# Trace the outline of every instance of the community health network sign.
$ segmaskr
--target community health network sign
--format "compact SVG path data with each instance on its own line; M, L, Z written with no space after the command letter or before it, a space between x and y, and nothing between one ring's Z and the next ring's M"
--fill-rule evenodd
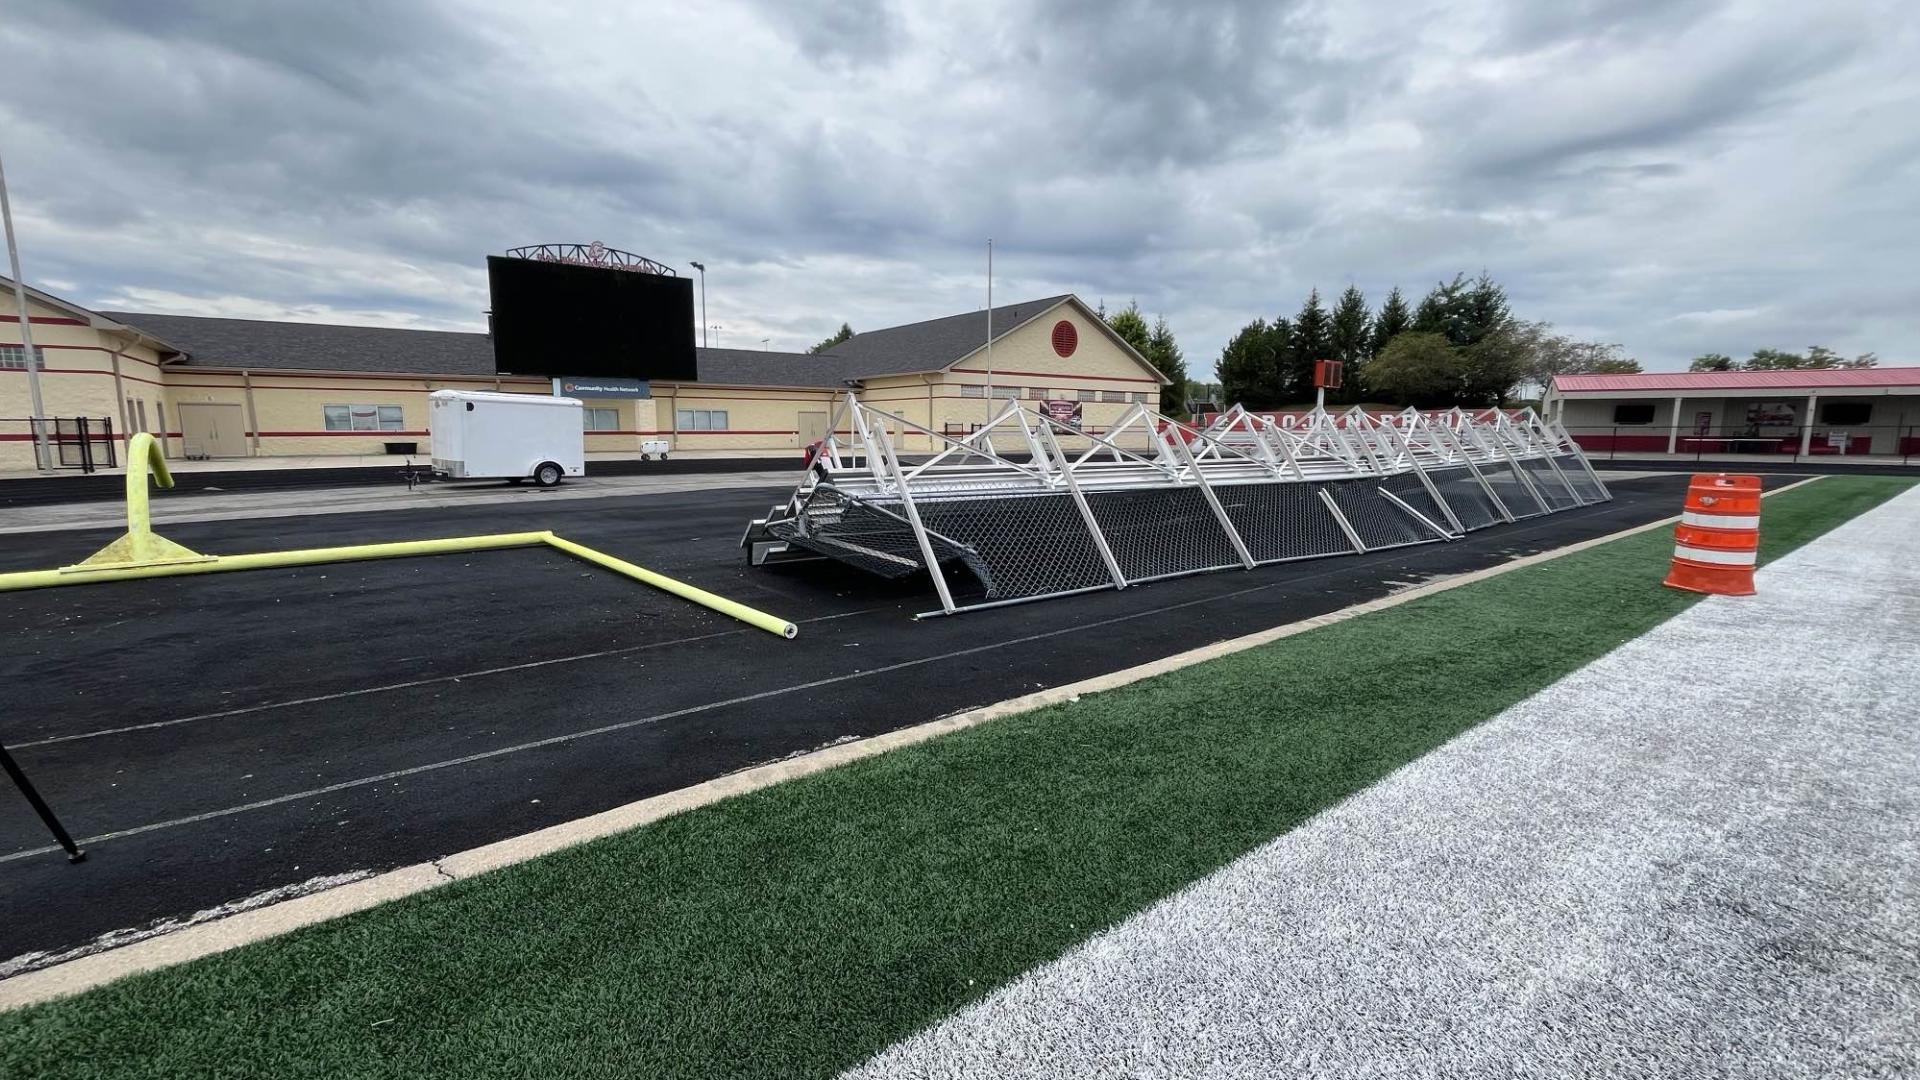
M633 379L590 377L558 378L553 380L555 395L560 396L582 398L650 398L650 384L647 380Z

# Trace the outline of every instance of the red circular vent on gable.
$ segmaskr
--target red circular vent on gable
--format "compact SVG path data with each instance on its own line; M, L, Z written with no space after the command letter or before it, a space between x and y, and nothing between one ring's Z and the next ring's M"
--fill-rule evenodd
M1057 354L1063 358L1071 356L1077 348L1077 332L1071 321L1061 320L1053 326L1051 338L1053 347Z

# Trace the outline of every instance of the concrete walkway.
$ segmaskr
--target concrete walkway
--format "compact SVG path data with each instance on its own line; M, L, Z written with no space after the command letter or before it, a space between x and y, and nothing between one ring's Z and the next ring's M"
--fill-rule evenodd
M851 1074L862 1077L1888 1077L1920 1074L1920 536L1920 490L1914 490L1762 570L1757 598L1710 598L1298 829L890 1050Z

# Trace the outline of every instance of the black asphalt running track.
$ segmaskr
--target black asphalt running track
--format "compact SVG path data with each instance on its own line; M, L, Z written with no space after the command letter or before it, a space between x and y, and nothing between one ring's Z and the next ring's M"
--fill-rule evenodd
M551 502L529 489L523 503L451 509L178 524L161 532L202 552L233 553L550 528L564 536L794 620L801 636L787 642L547 549L531 549L0 593L0 736L90 853L70 866L51 844L23 798L0 788L0 958L82 944L105 932L184 915L313 877L417 863L846 739L871 735L1357 603L1437 575L1468 571L1677 513L1685 477L1665 475L1613 483L1616 501L1476 533L1458 542L1199 576L947 618L912 619L937 604L925 579L890 584L826 562L750 570L735 545L746 521L786 493L738 489ZM36 569L76 562L114 537L98 530L0 537L0 570Z

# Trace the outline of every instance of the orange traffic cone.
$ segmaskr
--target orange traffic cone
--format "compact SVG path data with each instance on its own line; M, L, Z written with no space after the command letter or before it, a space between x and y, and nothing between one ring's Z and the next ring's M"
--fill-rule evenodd
M1665 586L1702 593L1725 595L1754 595L1753 575L1758 549L1761 482L1757 475L1695 474L1690 482L1681 521L1675 530L1676 548Z

